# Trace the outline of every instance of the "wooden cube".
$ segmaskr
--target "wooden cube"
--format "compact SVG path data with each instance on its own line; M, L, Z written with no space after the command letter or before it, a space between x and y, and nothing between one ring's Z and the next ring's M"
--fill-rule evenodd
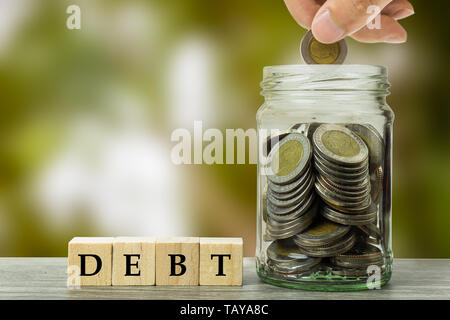
M173 238L161 238L156 240L156 285L180 285L195 286L199 284L199 237L175 237Z
M113 237L75 237L69 242L68 251L68 286L107 286L111 285L112 277L112 257Z
M112 281L112 285L155 285L155 238L149 237L115 237L113 244L113 258Z
M213 285L236 286L242 285L243 244L242 238L200 238L200 285Z

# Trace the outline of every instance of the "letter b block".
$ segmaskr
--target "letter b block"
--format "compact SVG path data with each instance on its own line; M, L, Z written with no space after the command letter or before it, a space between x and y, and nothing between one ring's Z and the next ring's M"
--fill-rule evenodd
M180 285L195 286L199 284L199 245L200 241L198 237L176 237L174 238L163 238L157 239L156 246L156 285Z
M112 265L112 253L113 237L75 237L69 242L68 255L68 286L107 286L111 285Z
M243 242L242 238L200 238L200 285L212 285L237 286L242 285L242 268L243 246Z

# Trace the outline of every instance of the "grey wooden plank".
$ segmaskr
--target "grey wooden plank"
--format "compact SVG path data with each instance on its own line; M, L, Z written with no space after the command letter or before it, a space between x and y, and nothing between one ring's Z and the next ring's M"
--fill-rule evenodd
M0 258L0 299L222 299L226 300L247 299L251 300L296 299L389 299L450 299L450 259L395 259L393 276L390 282L380 290L349 292L312 292L277 287L261 282L256 274L254 258L244 258L244 285L240 287L161 287L157 286L133 287L84 287L80 289L67 289L66 284L66 258Z

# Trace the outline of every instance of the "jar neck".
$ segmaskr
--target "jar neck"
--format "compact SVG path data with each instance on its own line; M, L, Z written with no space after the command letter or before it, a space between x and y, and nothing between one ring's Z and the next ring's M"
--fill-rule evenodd
M387 79L387 72L386 68L380 66L362 65L288 65L284 66L272 66L264 68L264 77L261 83L262 92L261 93L267 101L301 102L314 100L331 101L365 101L380 104L384 104L389 93L388 89L390 86Z

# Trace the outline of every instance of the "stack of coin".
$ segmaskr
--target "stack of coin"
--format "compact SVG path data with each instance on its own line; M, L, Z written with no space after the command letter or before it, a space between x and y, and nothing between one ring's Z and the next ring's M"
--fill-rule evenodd
M333 271L334 274L345 276L364 276L368 275L368 267L373 265L378 266L382 266L384 262L382 251L377 247L373 245L368 243L361 242L356 245L350 250L345 253L337 255L331 259L332 264L337 267Z
M369 174L369 154L367 146L361 138L353 132L344 126L332 124L322 124L315 131L312 138L314 147L314 165L317 175L315 186L315 190L325 204L322 214L334 221L344 224L355 225L363 224L361 220L365 223L371 223L376 217L376 210L372 207L371 190L371 186ZM351 217L358 214L365 215L361 217Z
M383 139L377 130L371 124L365 124L352 123L344 125L356 134L364 141L368 148L369 154L369 168L370 180L372 188L371 191L372 200L375 204L379 200L382 188L383 180L383 172L384 148L384 144Z
M301 253L298 246L290 239L277 240L272 242L267 249L267 261L269 268L278 273L285 274L297 274L309 271L315 266L321 262L321 258L316 258L308 257Z
M267 200L264 202L267 210L266 227L266 240L271 239L271 240L288 238L306 229L312 222L317 210L317 205L313 205L315 200L313 171L311 167L312 149L309 139L303 134L299 132L290 132L281 139L275 139L279 142L272 146L268 155L269 161L265 168L268 181L267 190Z
M293 240L299 247L301 252L310 257L332 257L345 252L351 249L355 243L356 239L356 235L351 229L351 227L338 224L323 218L319 218L306 230L294 236Z

